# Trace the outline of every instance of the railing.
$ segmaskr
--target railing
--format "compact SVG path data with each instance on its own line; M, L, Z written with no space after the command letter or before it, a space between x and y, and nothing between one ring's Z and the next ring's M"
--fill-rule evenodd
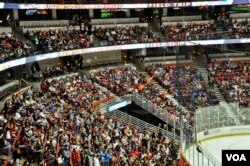
M180 137L177 135L168 131L158 127L150 124L139 119L122 112L118 110L116 110L108 113L108 117L116 116L114 117L118 118L116 119L122 123L128 123L132 124L133 127L138 127L142 132L145 129L150 132L160 132L164 135L168 137L168 138L173 140L177 140L176 143L179 144Z
M221 164L219 160L205 148L203 147L201 143L197 142L193 134L186 132L184 135L183 140L181 143L182 147L181 149L183 154L185 154L185 157L192 165L197 166L195 165L208 166L220 166Z
M222 164L218 161L219 160L215 158L214 155L213 155L208 151L204 148L203 148L201 144L199 144L196 146L200 148L199 149L206 158L208 160L208 164L209 163L213 164L213 166L219 166Z
M138 95L139 94L134 94L132 97L133 102L144 109L157 117L173 127L176 128L180 129L181 125L180 119L176 119L174 116L167 112L167 110L162 109L158 108L152 103L142 96ZM187 127L187 124L184 124L185 127ZM172 117L174 118L171 118Z

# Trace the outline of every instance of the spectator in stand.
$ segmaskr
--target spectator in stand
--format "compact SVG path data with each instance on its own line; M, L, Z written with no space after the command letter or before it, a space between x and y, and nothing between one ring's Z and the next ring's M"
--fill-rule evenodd
M10 60L22 57L25 57L29 55L34 54L34 48L28 44L26 43L21 42L11 33L2 33L0 36L0 63L6 61L6 60Z
M182 23L178 23L177 25L171 25L163 26L162 29L163 34L165 35L168 41L174 41L197 40L210 40L218 38L218 35L215 33L217 33L216 28L213 24L198 24L194 23L194 24L183 25Z
M107 40L109 44L110 45L129 44L141 43L152 42L160 42L160 37L153 34L147 27L137 26L132 27L126 26L114 26L116 27L101 28L103 27L94 28L94 34L98 39L103 40Z
M0 37L0 63L9 60L32 55L76 49L88 48L94 46L96 39L108 41L108 45L132 44L141 43L161 42L160 37L152 32L146 27L137 25L132 27L126 26L115 26L103 28L92 26L88 20L76 19L76 24L80 24L80 29L78 29L74 26L70 26L65 30L61 29L57 30L28 31L24 34L26 38L32 41L35 46L31 46L30 44L19 41L12 33L3 33ZM227 36L231 38L245 38L249 36L250 28L248 20L240 22L236 20L229 19L229 21L223 19L223 26L222 26L224 33L218 33L217 30L216 23L202 24L191 23L186 25L179 23L176 25L171 25L163 26L162 29L163 34L167 37L167 41L203 40L218 39Z
M50 81L44 80L41 84L41 91L36 90L31 87L12 96L12 98L6 101L3 111L0 115L0 120L2 127L0 141L0 147L1 154L5 154L16 160L13 163L19 163L21 157L28 161L26 164L43 163L46 165L92 165L93 163L98 166L107 164L113 165L117 164L122 165L139 165L139 161L142 165L147 164L151 165L156 164L173 165L177 158L177 152L174 147L174 143L161 133L157 131L151 133L146 130L141 132L139 128L132 128L130 124L117 121L114 117L108 118L105 114L101 114L98 110L100 103L108 101L112 99L108 92L103 91L87 81L81 76L74 76Z
M207 24L203 23L204 24L192 23L185 25L181 24L183 23L179 23L176 25L171 25L163 26L162 29L163 34L165 35L168 41L172 41L199 40L208 40L217 39L221 38L222 33L218 33L217 28L218 27L222 28L224 32L223 35L228 35L228 37L235 39L241 38L245 38L249 37L250 27L249 29L249 24L250 22L246 19L245 21L239 22L236 20L228 19L230 20L222 20L220 19L216 21L217 25L212 23Z
M76 72L80 69L82 68L82 57L80 56L76 56L71 60L69 60L65 63L61 63L59 62L57 66L46 66L44 69L40 70L40 69L38 70L35 65L32 65L31 69L32 73L32 81L40 81L44 79L55 77L72 72Z
M163 86L167 88L169 93L173 95L180 103L186 107L191 111L195 111L197 109L214 105L218 104L218 101L214 93L209 89L204 80L201 74L196 67L192 64L179 64L178 66L175 64L151 64L146 69L150 75L154 76Z
M137 94L142 96L146 98L156 109L158 108L165 111L171 115L170 119L179 119L181 114L179 111L177 106L175 105L166 97L165 92L160 92L158 88L154 85L151 83L151 79L153 79L153 77L148 77L148 78L140 73L136 68L132 67L126 67L122 68L123 67L120 68L100 70L99 72L91 73L92 80L93 80L99 83L103 86L108 87L106 88L119 96L124 96L133 94ZM192 119L192 114L187 113L184 119L189 118L187 119Z
M224 96L229 103L238 102L241 108L242 107L249 107L250 105L250 93L249 89L250 85L250 78L249 74L250 70L250 61L236 61L226 60L218 61L220 60L215 60L211 62L213 63L208 64L208 69L213 78Z
M58 29L60 30L36 31L30 31L28 30L25 34L25 36L29 39L36 45L37 49L43 53L48 52L55 52L59 51L77 49L90 47L93 45L92 44L88 36L83 32L79 30L73 30L75 29L69 30L65 30Z

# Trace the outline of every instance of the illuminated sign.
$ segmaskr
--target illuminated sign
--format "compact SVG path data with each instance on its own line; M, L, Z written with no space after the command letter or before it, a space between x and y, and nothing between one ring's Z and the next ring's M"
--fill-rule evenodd
M250 43L250 38L246 38L244 39L227 39L209 40L205 40L185 41L170 42L154 43L149 43L131 44L121 45L111 46L99 47L80 49L72 50L68 50L59 52L49 53L22 58L5 62L0 64L0 71L13 67L29 63L43 60L56 58L60 57L76 55L80 55L90 53L103 52L121 50L139 49L146 48L169 47L180 46L204 45L216 45L225 44L246 43Z
M118 109L124 107L128 105L127 101L123 101L118 103L117 103L108 107L108 111L110 112Z
M191 2L187 2L167 3L148 3L128 4L40 4L20 3L7 3L1 2L0 5L0 9L118 9L116 8L123 9L133 9L154 8L162 8L187 7L208 6L230 5L235 4L245 4L250 3L250 0L219 0L215 1L209 1Z

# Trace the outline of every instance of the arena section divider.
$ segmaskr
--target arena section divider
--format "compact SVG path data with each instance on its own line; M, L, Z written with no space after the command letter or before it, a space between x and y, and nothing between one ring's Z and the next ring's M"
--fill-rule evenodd
M224 44L245 43L250 43L250 38L247 38L243 39L227 39L209 40L205 40L185 41L168 42L154 43L150 43L130 44L123 45L109 46L101 47L87 48L83 49L69 50L58 52L49 53L36 55L32 56L8 61L1 64L0 65L0 71L6 70L6 69L33 62L38 61L55 58L68 56L79 55L89 53L103 52L107 51L124 50L138 49L147 48L169 47L185 46L204 45L216 45Z
M118 9L116 8L125 9L129 9L154 8L158 8L187 7L209 6L219 6L224 5L241 4L245 4L249 3L249 0L218 0L216 1L207 1L191 2L187 2L167 3L150 3L130 4L48 4L20 3L7 3L1 2L0 5L0 9Z

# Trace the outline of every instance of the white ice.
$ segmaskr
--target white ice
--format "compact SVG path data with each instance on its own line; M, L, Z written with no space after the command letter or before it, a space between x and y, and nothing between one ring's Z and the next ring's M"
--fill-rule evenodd
M202 148L208 152L211 155L220 163L221 163L222 157L222 150L250 150L250 135L244 135L240 136L230 136L213 139L201 142L200 144ZM206 157L205 152L204 155L196 150L196 145L194 145L187 150L185 154L186 154L186 158L189 159L190 163L194 166L210 166L214 165L214 162L211 161L211 158L209 161ZM219 166L222 164L216 164Z

